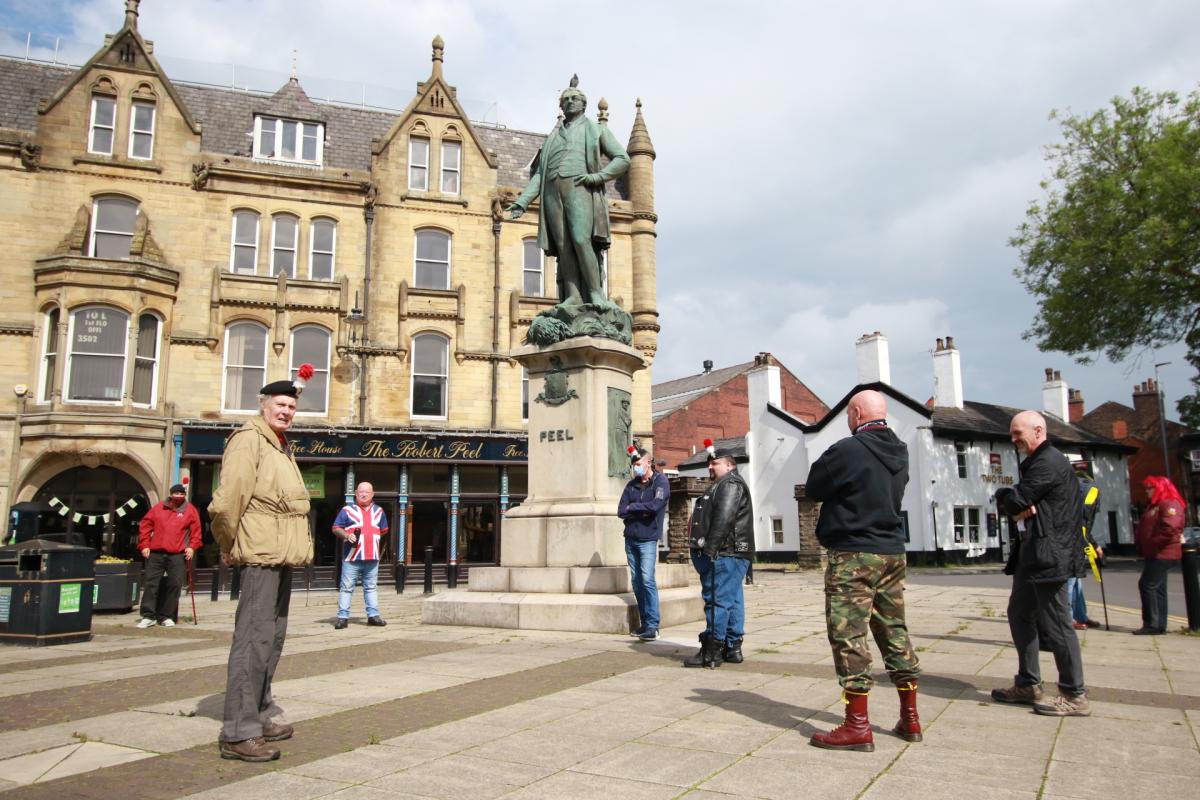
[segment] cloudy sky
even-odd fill
[[[527,130],[548,131],[555,119],[557,94],[575,72],[590,100],[609,99],[612,130],[626,137],[638,96],[655,145],[659,297],[662,331],[655,381],[696,373],[707,358],[725,367],[769,350],[831,405],[855,382],[853,340],[868,330],[888,334],[895,386],[921,400],[932,394],[931,352],[936,336],[953,335],[961,351],[967,399],[1037,407],[1044,367],[1054,367],[1083,392],[1089,408],[1110,399],[1129,404],[1132,384],[1153,375],[1154,362],[1173,361],[1160,372],[1171,403],[1189,388],[1183,347],[1145,353],[1138,363],[1078,365],[1061,353],[1042,353],[1021,338],[1036,307],[1012,274],[1018,255],[1006,245],[1047,172],[1042,148],[1059,137],[1050,110],[1093,111],[1137,85],[1186,93],[1200,81],[1200,4],[1146,0],[1004,0],[997,2],[713,2],[690,0],[630,3],[437,0],[144,0],[139,24],[171,75],[270,89],[284,81],[295,51],[300,79],[310,94],[401,107],[429,71],[429,41],[439,32],[446,40],[446,73],[472,117]],[[23,53],[28,30],[35,56],[54,52],[76,64],[122,24],[123,0],[0,0],[0,53]]]

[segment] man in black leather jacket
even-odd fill
[[[1032,705],[1038,714],[1057,716],[1088,716],[1090,712],[1085,690],[1079,642],[1072,625],[1067,593],[1067,578],[1084,575],[1085,558],[1082,545],[1083,508],[1079,483],[1067,458],[1047,441],[1045,417],[1034,411],[1022,411],[1010,423],[1010,440],[1025,457],[1019,466],[1019,483],[1014,487],[1000,489],[996,494],[997,509],[1017,520],[1019,533],[1006,571],[1014,577],[1008,608],[1009,627],[1018,657],[1018,671],[1011,688],[992,690],[992,697],[999,702]],[[1039,660],[1039,626],[1044,633],[1059,670],[1059,696],[1052,701],[1043,701]]]
[[[696,502],[690,524],[690,544],[693,564],[700,576],[705,609],[706,629],[700,636],[701,650],[684,661],[685,666],[715,668],[724,661],[743,662],[742,647],[745,619],[743,589],[746,573],[755,551],[752,504],[749,488],[737,471],[732,453],[723,449],[710,452],[709,470],[714,482]]]

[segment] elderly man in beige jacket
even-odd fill
[[[221,482],[208,509],[223,563],[242,566],[241,589],[229,659],[223,725],[219,739],[221,757],[249,761],[269,761],[279,758],[280,751],[267,743],[292,737],[292,725],[271,720],[283,712],[272,702],[271,683],[285,640],[293,568],[311,562],[314,553],[308,526],[309,496],[283,433],[291,426],[303,380],[271,382],[260,390],[260,413],[228,438],[222,461]]]

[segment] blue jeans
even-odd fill
[[[1071,577],[1067,579],[1068,594],[1073,620],[1080,623],[1086,623],[1088,619],[1087,607],[1084,592],[1083,579]]]
[[[367,616],[379,616],[377,584],[379,560],[365,560],[363,561],[342,561],[341,566],[341,574],[338,599],[338,618],[348,619],[355,583],[361,577]]]
[[[658,629],[660,623],[659,602],[655,571],[658,555],[658,540],[640,541],[626,536],[625,541],[625,550],[631,574],[631,581],[638,606],[642,630]]]
[[[702,598],[704,602],[706,625],[705,635],[730,643],[744,637],[745,614],[743,588],[745,577],[750,564],[748,560],[731,556],[719,556],[714,560],[698,550],[692,553],[693,565],[700,577]]]

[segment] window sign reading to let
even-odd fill
[[[71,400],[99,401],[112,402],[121,400],[124,381],[124,369],[129,319],[125,312],[111,308],[94,306],[76,310],[72,316],[69,389],[68,396]]]

